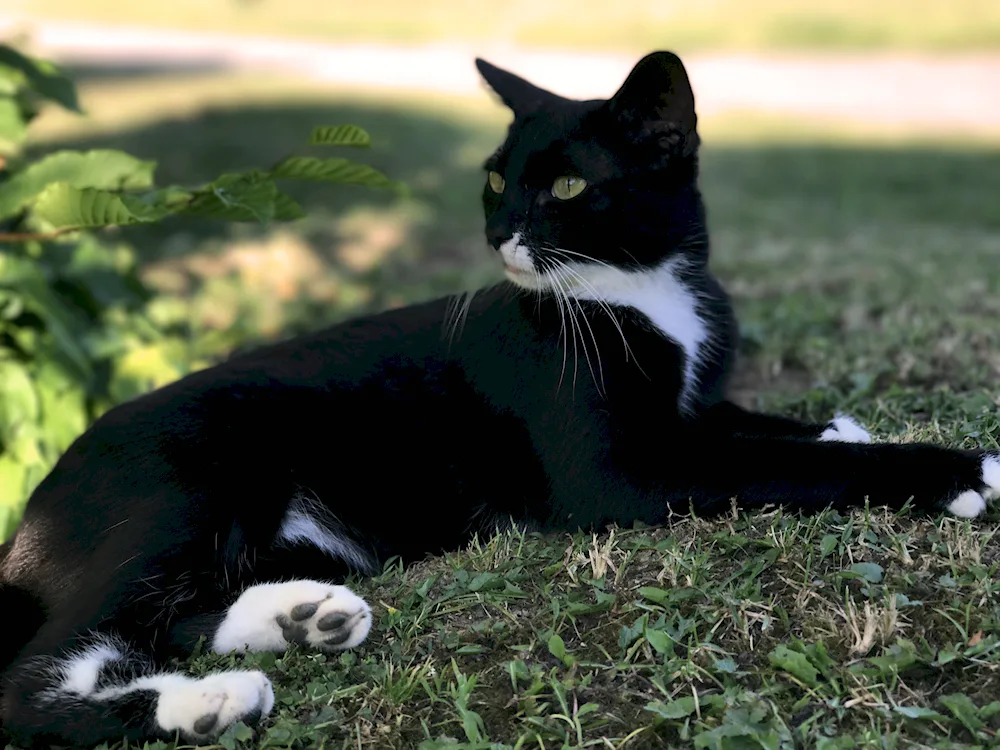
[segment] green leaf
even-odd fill
[[[45,440],[51,449],[50,459],[56,460],[85,429],[87,424],[87,407],[84,389],[51,358],[38,359],[34,376],[34,383],[39,399],[41,419]]]
[[[276,217],[278,190],[268,174],[256,170],[246,173],[224,174],[200,191],[185,211],[209,218],[233,221],[253,221],[265,223]]]
[[[0,153],[14,153],[27,137],[27,123],[16,100],[0,96]]]
[[[849,570],[859,575],[863,578],[871,583],[878,584],[883,580],[884,571],[882,567],[876,563],[866,562],[852,564]]]
[[[331,158],[323,159],[311,157],[291,156],[279,162],[271,172],[275,178],[326,182],[340,184],[356,184],[376,188],[392,188],[397,186],[382,173],[367,165],[357,163],[345,158]]]
[[[8,46],[0,44],[0,65],[4,65],[22,72],[35,91],[42,96],[58,103],[67,109],[81,114],[75,87],[71,80],[62,75],[57,67],[52,62],[30,58]]]
[[[7,508],[20,508],[27,496],[27,468],[8,453],[0,453],[0,510]],[[0,529],[0,543],[4,540],[5,533],[9,533],[13,529]]]
[[[370,147],[370,136],[366,131],[359,127],[351,125],[340,125],[338,126],[322,126],[314,128],[311,133],[308,141],[309,145],[319,145],[365,147]]]
[[[649,629],[646,632],[646,638],[652,648],[660,654],[672,654],[674,650],[674,642],[667,633],[661,630]]]
[[[549,651],[553,656],[561,661],[565,659],[566,653],[565,643],[559,634],[555,633],[548,639],[547,646]]]
[[[43,320],[47,330],[53,337],[59,349],[76,368],[80,379],[87,381],[92,377],[92,371],[89,358],[79,342],[86,327],[51,289],[47,280],[37,265],[28,259],[0,254],[0,286],[17,290],[25,307]]]
[[[41,461],[37,441],[40,410],[39,398],[27,369],[23,364],[14,360],[0,360],[0,441],[0,445],[20,463],[27,466]]]
[[[664,604],[670,602],[670,592],[661,588],[645,586],[638,589],[638,593],[643,597],[659,604]]]
[[[91,188],[102,190],[144,189],[151,186],[156,163],[152,161],[142,161],[121,151],[109,150],[92,150],[87,152],[65,151],[56,152],[30,165],[0,186],[0,219],[14,215],[27,206],[52,183],[65,183],[74,188],[80,189]]]
[[[814,688],[818,683],[819,671],[813,666],[805,655],[792,650],[781,643],[769,655],[769,661],[775,666],[791,674],[807,685]]]
[[[237,741],[242,742],[247,742],[253,738],[253,732],[247,725],[239,721],[227,728],[219,738],[217,743],[228,750],[235,750]]]
[[[922,707],[910,706],[895,706],[894,711],[907,718],[912,719],[939,720],[945,720],[946,717],[932,709]]]
[[[500,575],[491,571],[486,571],[473,578],[468,585],[469,591],[486,591],[494,589],[502,589],[505,585],[505,579]]]
[[[821,552],[821,559],[825,558],[831,554],[837,547],[840,540],[838,536],[831,534],[827,534],[822,537],[820,546]]]
[[[972,700],[965,695],[956,693],[939,697],[938,701],[952,712],[955,716],[969,731],[973,736],[985,725],[978,715],[978,708]]]
[[[139,199],[102,190],[88,188],[78,189],[64,182],[57,182],[48,186],[36,199],[32,214],[55,229],[124,226],[155,221],[169,214],[169,210],[163,207],[151,206]]]
[[[696,704],[693,696],[687,696],[665,703],[658,701],[654,701],[647,704],[644,708],[662,718],[672,720],[680,719],[688,716],[694,713],[696,709]]]

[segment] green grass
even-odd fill
[[[362,4],[311,0],[249,0],[177,0],[167,3],[122,3],[115,0],[32,0],[23,4],[23,11],[37,17],[241,33],[272,34],[336,41],[372,41],[414,43],[443,40],[476,43],[506,42],[536,46],[641,51],[667,46],[683,53],[726,50],[883,50],[962,51],[1000,48],[1000,6],[992,0],[813,0],[807,3],[796,0],[718,0],[693,3],[641,0],[613,4],[602,0],[509,0],[487,4],[462,0],[423,0],[419,5],[403,0],[372,0]]]
[[[276,712],[254,733],[239,725],[220,740],[221,747],[426,748],[970,748],[997,745],[1000,716],[1000,513],[971,522],[871,511],[800,518],[790,513],[735,514],[714,521],[679,517],[663,529],[604,529],[598,535],[501,536],[403,570],[391,562],[376,579],[351,583],[374,607],[376,624],[367,644],[337,657],[304,652],[243,657],[199,654],[184,667],[195,673],[236,665],[264,667],[276,683]],[[714,242],[714,267],[734,298],[747,337],[735,394],[745,404],[815,420],[846,410],[872,427],[877,439],[998,447],[1000,425],[1000,138],[958,139],[859,130],[849,133],[814,124],[736,117],[704,122],[703,184]],[[188,182],[270,159],[303,142],[312,125],[351,122],[370,129],[375,145],[367,160],[415,187],[412,202],[343,188],[302,193],[310,218],[280,230],[230,229],[180,222],[120,234],[137,246],[149,281],[192,300],[204,333],[242,339],[310,328],[359,312],[416,300],[497,277],[481,237],[479,164],[503,133],[507,116],[487,99],[361,97],[229,78],[123,81],[94,78],[82,87],[90,124],[52,115],[41,122],[39,148],[114,146],[160,161],[160,182]]]

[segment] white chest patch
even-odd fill
[[[526,289],[546,289],[581,300],[592,300],[608,305],[631,308],[645,316],[656,330],[679,346],[684,354],[683,383],[677,406],[685,413],[690,413],[698,386],[698,376],[706,345],[710,345],[710,328],[700,313],[697,294],[680,279],[680,260],[669,260],[655,268],[643,271],[627,271],[602,262],[575,260],[586,256],[560,249],[546,250],[546,259],[536,263],[527,247],[520,244],[520,233],[499,248],[506,262],[508,278]]]
[[[680,346],[684,354],[683,386],[679,398],[679,408],[687,413],[691,410],[698,385],[698,370],[701,364],[704,346],[709,342],[709,327],[699,313],[697,295],[679,279],[676,261],[669,261],[648,272],[627,272],[608,266],[574,264],[576,270],[588,283],[572,290],[573,296],[579,299],[589,299],[634,309],[644,315],[660,333]]]

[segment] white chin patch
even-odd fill
[[[525,245],[521,244],[522,235],[517,231],[512,238],[501,245],[499,249],[505,265],[505,273],[508,279],[522,287],[530,289],[541,289],[544,285],[544,278],[536,269],[529,250]]]

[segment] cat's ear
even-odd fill
[[[618,121],[628,127],[636,138],[655,137],[666,148],[686,154],[694,153],[700,143],[696,130],[697,119],[693,93],[687,73],[679,57],[671,52],[659,51],[647,55],[638,62],[616,94],[605,105],[610,114]]]
[[[536,110],[547,102],[557,98],[554,94],[538,87],[518,76],[495,66],[477,57],[475,63],[481,75],[494,92],[498,95],[505,105],[513,111],[516,116],[524,116]]]

